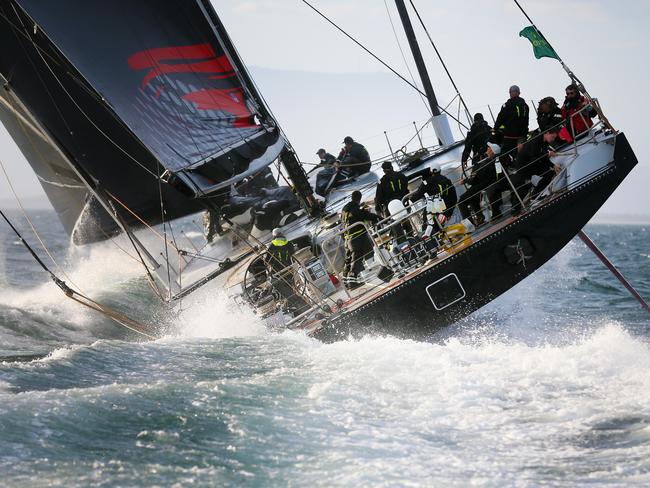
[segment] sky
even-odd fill
[[[314,161],[316,148],[323,147],[336,154],[344,136],[351,135],[367,146],[374,158],[388,154],[385,131],[395,149],[414,136],[413,123],[427,120],[427,108],[417,93],[326,22],[300,0],[212,0],[216,10],[267,101],[303,161]],[[626,133],[641,163],[601,210],[609,214],[650,214],[650,193],[644,190],[650,178],[650,140],[644,123],[650,110],[646,89],[650,86],[650,65],[647,52],[650,38],[646,23],[650,16],[650,0],[523,0],[519,1],[552,45],[588,88],[591,95],[597,97],[613,126]],[[506,100],[509,85],[520,85],[523,98],[536,101],[550,94],[561,102],[568,79],[558,62],[550,59],[535,60],[529,42],[517,35],[528,23],[512,0],[413,0],[471,111],[482,111],[488,119],[488,103],[495,111]],[[309,0],[315,6],[407,78],[416,73],[393,0]],[[20,196],[31,200],[44,198],[35,177],[4,129],[0,128],[0,155]],[[414,14],[413,21],[440,106],[450,102],[455,93]],[[0,176],[0,202],[9,196],[6,182]],[[434,140],[429,130],[424,143]],[[399,46],[391,24],[391,17],[397,32]],[[416,149],[417,139],[408,148]],[[455,102],[449,109],[457,110]]]

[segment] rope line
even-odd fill
[[[21,200],[18,196],[13,185],[2,160],[0,160],[0,166],[13,195],[20,208],[24,218],[30,227],[34,235],[49,258],[60,273],[65,276],[70,283],[78,289],[80,289],[68,275],[62,267],[58,263],[44,242],[31,219],[28,213],[24,207]]]
[[[411,70],[406,57],[398,36],[387,2],[387,0],[384,0],[384,4],[390,23],[396,42],[407,70],[414,85],[418,86],[414,76]],[[430,116],[433,116],[431,109],[424,96],[420,93],[420,98]]]
[[[64,293],[69,298],[78,303],[103,314],[119,324],[130,330],[150,339],[154,339],[157,337],[146,331],[149,327],[121,313],[111,309],[81,293],[72,289],[62,280],[55,275],[41,259],[0,208],[0,215],[5,221],[28,251],[45,272],[47,272],[53,281]]]
[[[380,58],[331,20],[324,14],[306,0],[300,0],[304,3],[325,20],[360,47],[367,53],[407,84],[423,96],[427,95],[414,85],[402,75]],[[453,115],[439,106],[440,110],[460,124],[466,129],[470,129]]]
[[[418,10],[415,5],[413,0],[409,0],[412,7],[432,46],[435,51],[437,56],[441,63],[464,108],[469,121],[471,122],[471,118],[469,110],[455,82],[433,40],[423,20],[420,15]]]

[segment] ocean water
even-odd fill
[[[269,333],[252,315],[235,307],[215,290],[203,289],[184,302],[184,310],[172,316],[154,301],[137,264],[109,244],[71,250],[51,211],[31,214],[68,278],[89,295],[170,330],[170,334],[156,341],[143,341],[94,313],[66,299],[34,262],[5,225],[0,225],[0,357],[46,355],[40,359],[0,362],[0,478],[3,486],[443,486],[650,486],[650,317],[581,243],[575,240],[541,270],[484,309],[422,343],[385,337],[372,337],[326,345],[297,333]],[[650,226],[589,225],[587,231],[644,296],[650,300]]]

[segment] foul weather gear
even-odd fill
[[[566,121],[567,129],[573,138],[587,131],[593,124],[592,118],[598,115],[593,107],[585,109],[589,104],[585,97],[581,95],[579,97],[571,98],[566,98],[562,108],[562,116]]]
[[[267,267],[274,272],[281,271],[291,264],[293,253],[294,255],[294,248],[285,237],[278,237],[273,239],[267,250],[268,254],[266,258]]]
[[[350,275],[356,277],[360,271],[364,269],[364,260],[370,257],[373,252],[373,245],[364,226],[358,225],[345,232],[346,246],[345,266],[343,272],[343,276],[346,277]],[[360,207],[359,203],[352,201],[344,206],[341,213],[341,218],[343,225],[347,228],[356,223],[369,221],[376,222],[380,220],[379,216]]]
[[[387,212],[387,207],[389,202],[396,199],[401,201],[403,197],[409,193],[408,188],[408,178],[401,172],[392,171],[383,175],[377,186],[375,198],[375,209],[378,213]]]
[[[525,138],[528,132],[529,120],[529,108],[523,98],[517,96],[508,100],[502,107],[497,117],[494,130],[498,133],[502,134],[504,138]]]
[[[457,194],[456,189],[451,180],[440,173],[433,172],[423,178],[422,182],[411,199],[415,201],[427,195],[431,197],[440,196],[445,203],[446,209],[444,213],[448,219],[452,217],[457,201]]]
[[[492,129],[485,120],[482,121],[474,122],[466,136],[464,149],[462,154],[461,161],[465,164],[472,152],[472,161],[477,162],[484,158],[487,150],[487,144],[490,138]]]
[[[349,150],[345,148],[340,153],[339,158],[341,169],[346,172],[348,177],[357,176],[369,172],[371,167],[371,162],[369,154],[366,148],[361,143],[353,142]]]

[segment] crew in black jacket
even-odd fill
[[[388,216],[388,203],[395,199],[400,200],[409,193],[408,188],[408,178],[402,172],[394,171],[393,167],[390,161],[384,161],[382,167],[384,174],[377,186],[375,198],[375,209],[378,214]]]
[[[344,179],[344,177],[339,175],[339,170],[335,167],[336,157],[329,153],[325,149],[321,148],[315,153],[319,156],[320,160],[318,167],[322,167],[323,169],[319,171],[316,177],[315,192],[319,195],[326,197],[328,192],[331,187],[335,186],[335,179]]]
[[[315,192],[325,198],[330,190],[349,178],[361,175],[368,172],[371,167],[371,162],[369,154],[364,146],[354,141],[352,137],[348,136],[344,140],[345,147],[340,152],[338,158],[335,159],[332,166],[328,165],[331,160],[332,155],[327,154],[324,149],[319,150],[317,154],[321,157],[321,165],[325,168],[318,173],[316,181]],[[326,155],[322,155],[321,150]]]
[[[542,99],[539,103],[537,113],[537,120],[540,132],[544,132],[552,128],[557,128],[559,129],[563,121],[562,111],[553,97],[548,96]]]
[[[463,167],[464,168],[471,152],[472,154],[472,162],[476,163],[485,157],[485,154],[487,150],[487,144],[491,136],[492,129],[484,119],[483,115],[477,112],[474,116],[474,122],[466,136],[464,148],[461,159]]]
[[[373,253],[373,245],[364,226],[358,225],[345,232],[346,248],[345,264],[343,272],[344,280],[348,287],[352,289],[364,284],[357,279],[358,275],[365,267],[364,260],[370,257]],[[360,191],[354,191],[351,196],[351,201],[344,206],[341,212],[341,218],[343,226],[347,228],[358,222],[376,222],[380,220],[379,216],[371,212],[361,208],[360,204],[362,195]]]
[[[333,166],[336,160],[335,156],[329,153],[323,148],[320,148],[316,154],[318,155],[320,160],[319,167],[324,167],[328,168]]]
[[[365,147],[361,144],[357,142],[350,136],[346,136],[343,141],[345,146],[341,151],[338,158],[338,166],[343,174],[347,177],[357,176],[368,172],[371,167],[371,162],[369,154]]]
[[[495,122],[495,142],[501,145],[501,153],[505,154],[517,147],[518,144],[524,142],[528,132],[529,122],[529,109],[527,104],[520,96],[520,90],[518,86],[514,85],[509,88],[510,99],[502,106]],[[506,166],[516,158],[516,151],[513,151],[507,155],[500,158],[501,162]]]
[[[496,159],[500,151],[499,145],[489,142],[486,157],[481,161],[472,167],[471,176],[464,181],[472,186],[461,196],[458,206],[464,219],[470,217],[476,226],[483,224],[485,220],[480,204],[480,192],[487,190],[492,210],[493,217],[500,216],[500,196],[492,191],[492,185],[496,184],[497,180],[496,165]]]
[[[416,191],[410,199],[414,201],[418,200],[426,195],[433,197],[437,195],[441,197],[445,203],[446,208],[444,215],[449,219],[453,214],[457,201],[457,194],[456,189],[452,181],[441,173],[441,167],[437,164],[433,164],[430,168],[426,168],[425,172],[422,177],[422,182]]]
[[[523,199],[531,188],[533,188],[533,196],[539,194],[551,181],[560,169],[560,167],[551,162],[550,157],[555,155],[553,144],[557,139],[559,130],[556,128],[550,130],[542,135],[538,135],[527,142],[522,150],[519,154],[513,167],[514,171],[511,176],[511,180],[517,191],[519,197]],[[514,195],[510,198],[513,202],[512,209],[515,214],[521,211],[521,204],[518,198]],[[527,180],[536,175],[541,178],[535,185]]]
[[[271,285],[278,293],[281,297],[287,300],[288,307],[294,311],[299,311],[305,308],[307,305],[303,298],[297,294],[293,276],[293,270],[291,266],[295,250],[293,244],[288,241],[281,229],[277,228],[272,231],[273,239],[269,245],[264,259]]]

